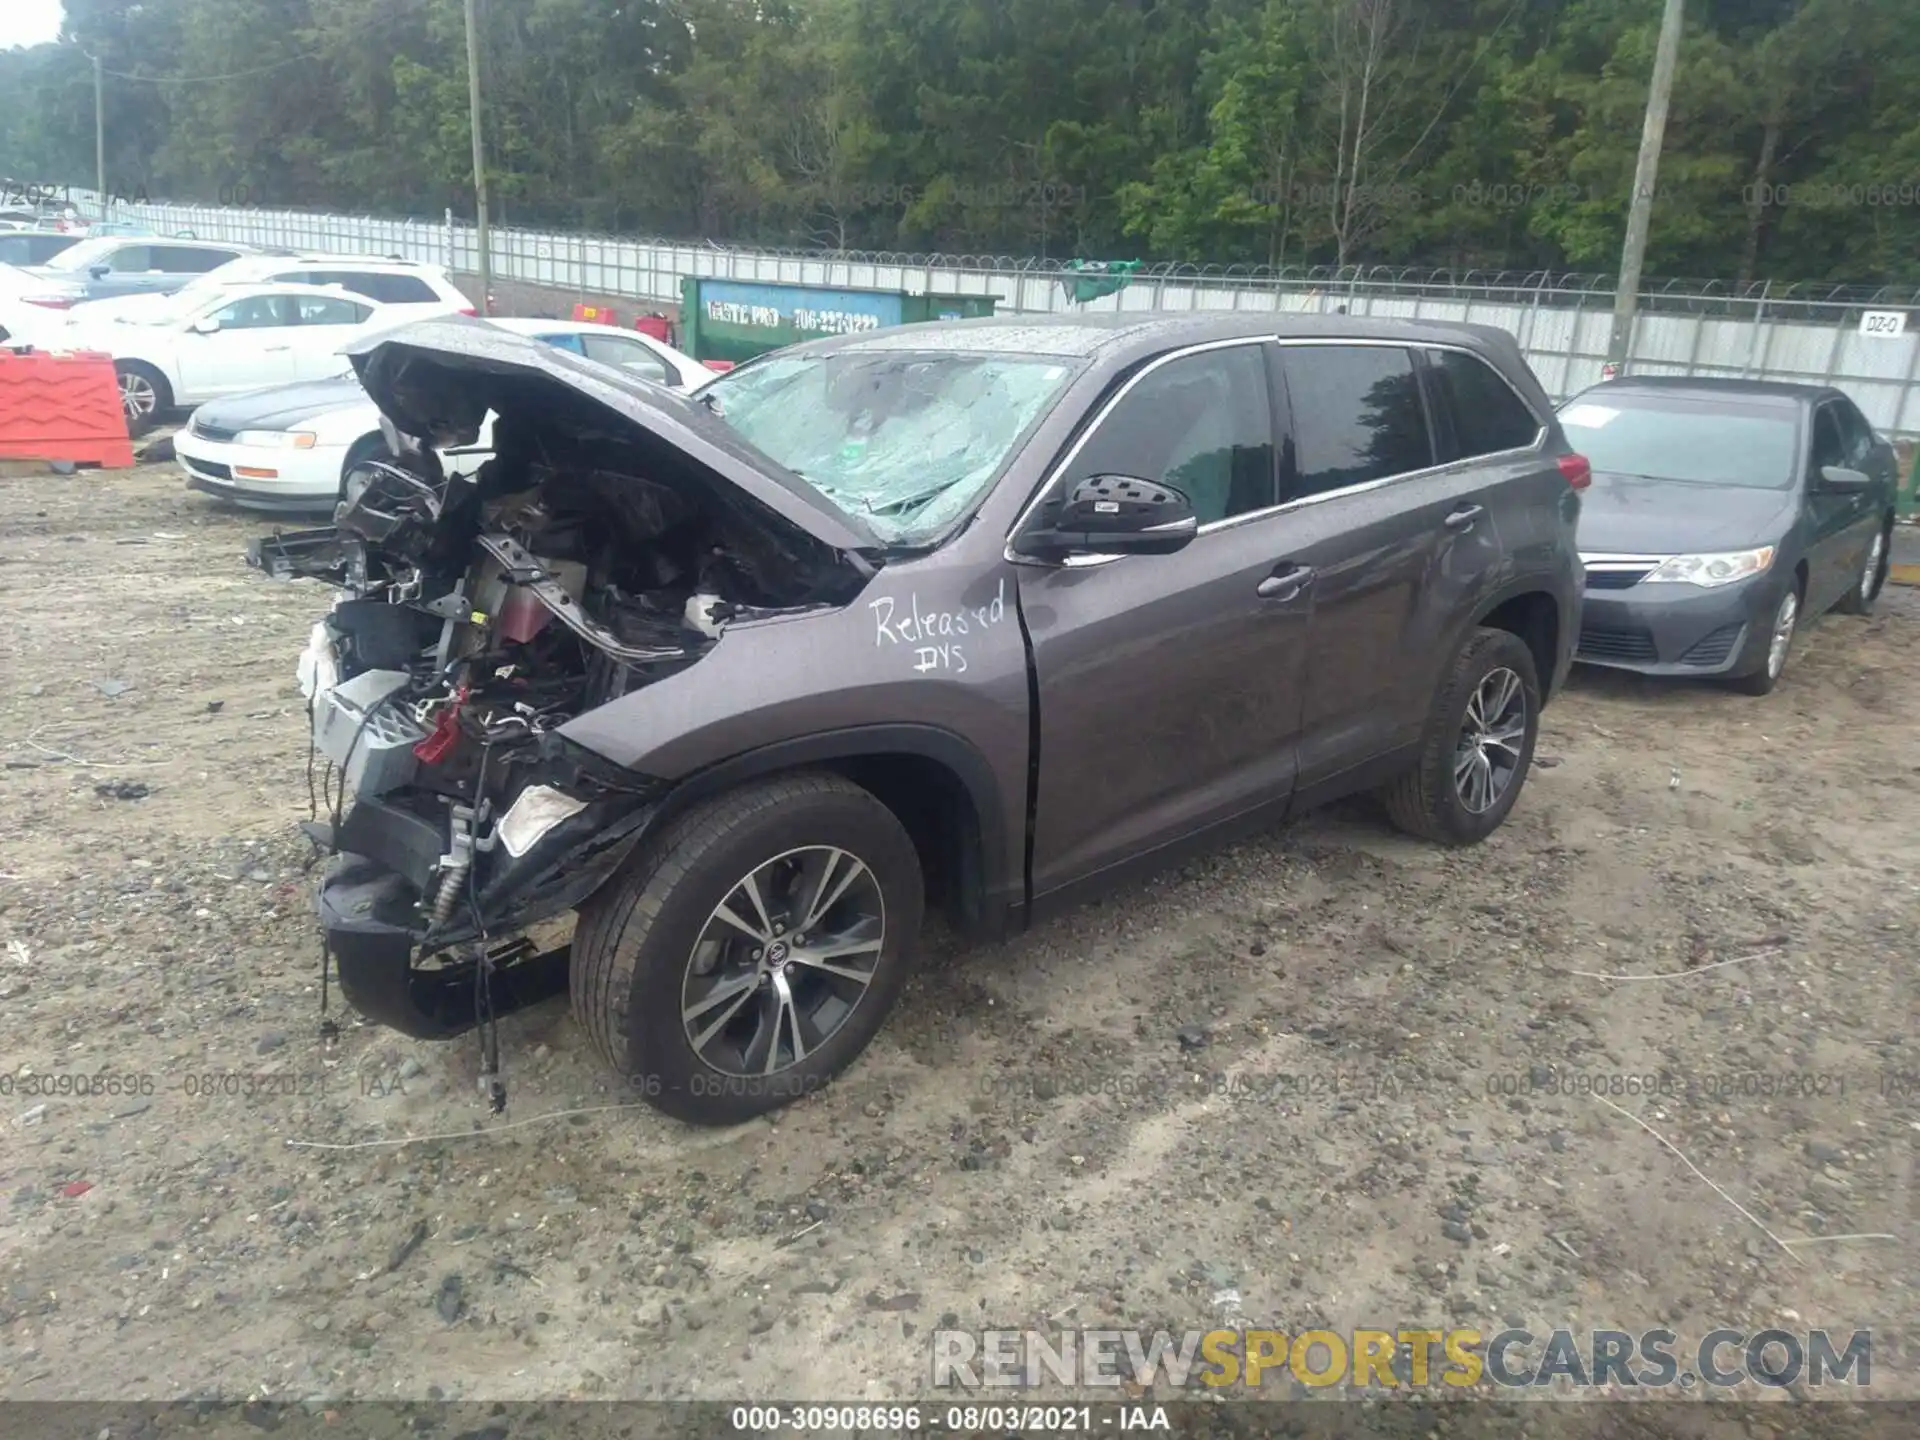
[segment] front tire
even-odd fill
[[[570,975],[573,1014],[604,1057],[638,1095],[674,1117],[702,1126],[738,1124],[820,1088],[858,1057],[882,1025],[909,975],[917,946],[924,896],[920,864],[911,840],[893,813],[869,792],[834,774],[802,772],[728,792],[682,815],[638,851],[618,876],[581,908]]]
[[[334,503],[335,508],[346,499],[348,478],[356,467],[369,460],[392,461],[393,457],[382,434],[376,433],[358,439],[349,450],[342,466]]]
[[[1854,585],[1835,607],[1839,613],[1860,616],[1870,615],[1883,587],[1888,572],[1892,518],[1891,514],[1881,517],[1870,544],[1868,554]]]
[[[1418,764],[1380,791],[1390,818],[1399,829],[1429,841],[1455,846],[1479,843],[1501,825],[1517,799],[1532,761],[1541,707],[1540,688],[1532,652],[1519,637],[1505,630],[1483,628],[1475,630],[1440,683],[1423,733]]]
[[[1741,693],[1758,697],[1771,693],[1783,675],[1801,615],[1802,596],[1799,585],[1795,584],[1786,590],[1776,608],[1768,631],[1768,646],[1761,668],[1747,675],[1734,678],[1728,681],[1730,687]]]
[[[115,361],[115,370],[123,411],[130,440],[141,437],[152,428],[160,414],[172,408],[173,400],[170,386],[164,376],[151,366],[139,361]]]

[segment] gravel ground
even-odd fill
[[[169,466],[0,481],[0,1137],[0,1392],[10,1399],[305,1398],[892,1398],[927,1391],[930,1330],[943,1326],[1531,1326],[1874,1330],[1876,1394],[1911,1397],[1917,1104],[1888,1078],[1915,1070],[1914,934],[1920,873],[1919,592],[1890,592],[1877,617],[1819,623],[1771,698],[1585,673],[1547,715],[1539,766],[1510,822],[1481,849],[1448,853],[1397,837],[1368,803],[1341,805],[999,947],[938,939],[886,1031],[843,1081],[767,1123],[699,1133],[627,1104],[557,1002],[503,1026],[512,1104],[505,1123],[487,1118],[474,1043],[420,1044],[353,1023],[324,1047],[307,860],[304,715],[292,667],[324,592],[262,581],[239,558],[260,523],[185,492]],[[1659,1097],[1611,1089],[1612,1077],[1667,1072],[1679,1088]],[[1644,1119],[1725,1192],[1720,1195],[1631,1117]],[[1614,1104],[1561,1090],[1596,1076]]]

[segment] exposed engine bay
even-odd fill
[[[460,365],[428,351],[374,351],[362,374],[387,411],[418,426],[418,440],[387,422],[389,460],[364,462],[348,473],[332,527],[272,535],[249,547],[249,563],[276,578],[317,577],[345,592],[314,631],[299,671],[312,713],[314,746],[339,775],[329,835],[334,853],[375,857],[408,883],[383,890],[372,911],[433,949],[514,918],[505,891],[524,891],[533,868],[519,863],[558,827],[574,835],[630,809],[644,783],[553,734],[570,719],[695,664],[734,624],[848,601],[872,570],[763,508],[751,495],[708,476],[688,454],[577,389],[540,374]],[[490,456],[471,473],[443,462],[440,452],[476,444],[491,423]]]

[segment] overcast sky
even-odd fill
[[[62,0],[0,0],[0,48],[36,44],[56,39],[62,20]]]

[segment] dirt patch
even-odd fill
[[[939,941],[873,1051],[831,1089],[768,1122],[718,1134],[686,1130],[628,1102],[556,1003],[505,1026],[510,1123],[487,1119],[473,1044],[421,1045],[351,1023],[324,1048],[307,868],[304,714],[292,666],[325,595],[253,577],[239,557],[261,524],[188,494],[164,466],[129,473],[0,481],[0,1074],[0,1320],[9,1397],[893,1397],[927,1389],[931,1329],[952,1326],[1478,1326],[1874,1329],[1876,1392],[1913,1395],[1899,1333],[1915,1313],[1914,1095],[1891,1081],[1913,1071],[1920,822],[1920,595],[1891,592],[1877,617],[1814,627],[1773,697],[1585,674],[1549,713],[1538,770],[1509,824],[1479,850],[1447,853],[1400,838],[1363,802],[1320,814],[1001,947]],[[1752,1212],[1747,1220],[1626,1115],[1572,1088],[1599,1084]],[[1775,1237],[1895,1234],[1781,1249]],[[1647,1096],[1624,1078],[1666,1074],[1675,1091]]]

